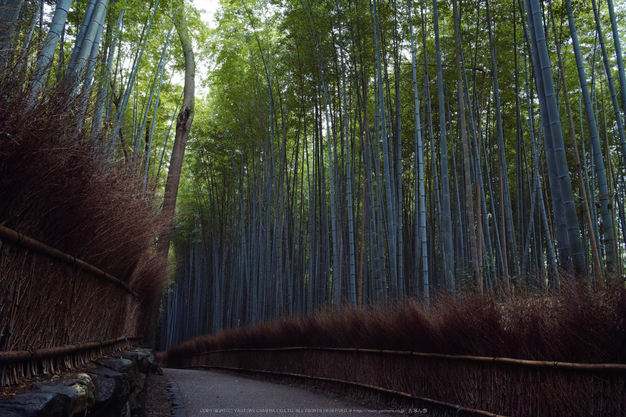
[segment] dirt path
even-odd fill
[[[225,417],[238,416],[282,416],[319,417],[326,415],[345,417],[401,415],[383,411],[367,409],[344,400],[309,391],[304,389],[252,379],[240,376],[210,371],[196,370],[163,369],[166,375],[171,376],[178,385],[189,417],[221,416]]]

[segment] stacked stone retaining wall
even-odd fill
[[[117,357],[104,358],[96,361],[97,367],[86,372],[69,375],[69,378],[35,383],[29,392],[4,400],[0,400],[0,416],[7,417],[69,417],[77,415],[95,417],[146,417],[145,403],[147,388],[147,375],[156,366],[152,351],[140,348],[133,348]]]

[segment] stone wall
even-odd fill
[[[117,357],[96,360],[98,367],[83,373],[71,374],[69,378],[35,383],[30,392],[5,400],[0,400],[0,416],[7,417],[70,417],[74,415],[100,417],[145,417],[145,400],[147,384],[147,375],[155,364],[154,356],[149,349],[133,348]]]

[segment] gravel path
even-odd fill
[[[247,378],[242,376],[210,371],[198,370],[163,369],[165,374],[172,377],[178,385],[189,417],[225,416],[254,416],[259,417],[282,416],[319,417],[326,415],[341,417],[377,416],[394,415],[389,412],[367,409],[344,400],[309,391],[304,389]]]

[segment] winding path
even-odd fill
[[[251,379],[241,376],[211,371],[197,370],[163,369],[164,373],[173,378],[179,387],[188,416],[193,417],[221,416],[225,417],[242,416],[268,417],[277,416],[319,417],[326,415],[345,417],[400,415],[393,412],[368,409],[346,401],[300,388]]]

